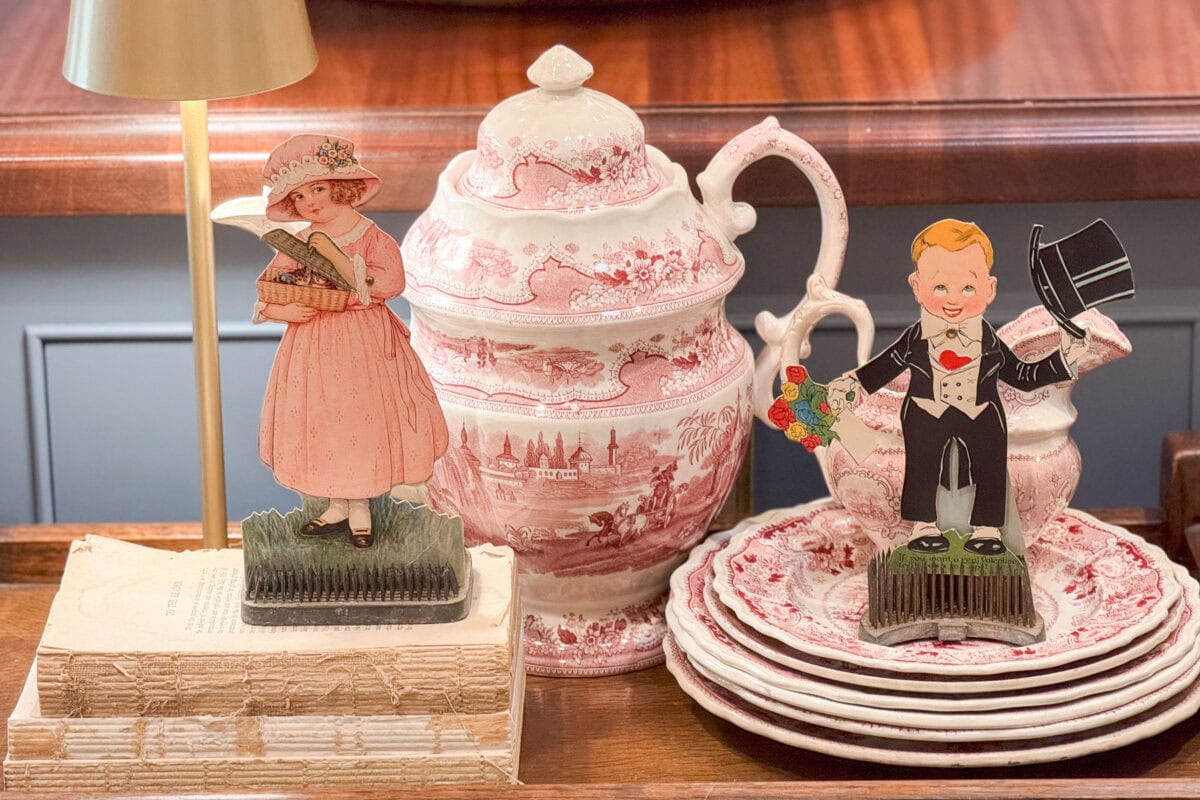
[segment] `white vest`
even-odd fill
[[[921,309],[921,337],[928,342],[932,372],[934,398],[913,397],[913,402],[937,419],[950,407],[956,408],[974,420],[988,406],[977,403],[977,394],[982,344],[982,315],[959,322],[952,323]],[[953,371],[943,365],[940,359],[946,351],[971,360]]]

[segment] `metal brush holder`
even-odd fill
[[[868,564],[868,609],[860,623],[860,639],[887,646],[919,639],[958,641],[968,638],[984,638],[1024,646],[1043,640],[1045,628],[1043,620],[1034,608],[1031,583],[1024,560],[1013,557],[990,570],[976,562],[948,559],[926,558],[901,567],[893,557],[897,550],[878,553]]]
[[[429,508],[382,497],[371,502],[374,543],[369,549],[356,549],[345,539],[309,539],[299,536],[300,527],[317,513],[309,504],[284,516],[275,510],[255,514],[243,522],[245,580],[241,616],[244,623],[258,625],[411,624],[453,622],[468,614],[471,590],[471,563],[464,545],[462,519],[441,514]]]

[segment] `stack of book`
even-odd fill
[[[25,689],[9,721],[4,776],[6,789],[118,790],[273,789],[370,785],[513,782],[517,775],[523,704],[524,674],[512,551],[486,545],[471,549],[474,589],[469,617],[453,624],[414,626],[250,627],[239,622],[243,557],[237,549],[171,553],[99,537],[89,537],[73,547]]]

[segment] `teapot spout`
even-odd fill
[[[1009,346],[1018,357],[1026,360],[1045,355],[1058,346],[1060,331],[1058,324],[1047,310],[1040,305],[1028,309],[1014,320],[1000,328],[998,334]],[[1074,317],[1074,321],[1088,333],[1087,349],[1077,362],[1079,376],[1098,367],[1129,355],[1132,351],[1131,343],[1114,321],[1094,307]]]

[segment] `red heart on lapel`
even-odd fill
[[[948,349],[942,352],[939,356],[939,361],[943,367],[950,371],[956,370],[970,363],[972,359],[966,356],[961,356],[952,350]]]

